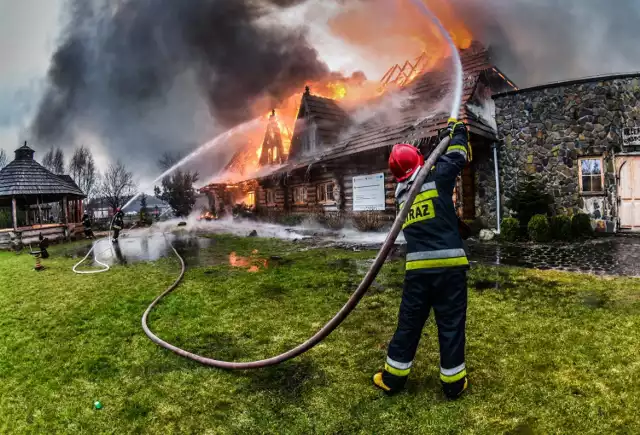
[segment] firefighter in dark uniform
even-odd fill
[[[120,231],[124,228],[124,214],[120,208],[117,208],[115,214],[113,218],[111,227],[113,231],[113,238],[112,242],[117,244]]]
[[[432,168],[413,204],[402,229],[407,243],[406,272],[397,328],[388,348],[388,356],[383,370],[373,376],[374,384],[390,395],[403,389],[412,366],[424,325],[432,307],[437,325],[440,350],[440,379],[445,395],[452,399],[458,398],[467,388],[468,382],[465,364],[465,330],[467,303],[467,290],[466,273],[469,266],[458,227],[458,220],[452,198],[457,178],[471,156],[468,131],[464,123],[449,119],[447,132],[451,138],[448,148]],[[394,145],[389,161],[390,170],[397,180],[396,199],[399,207],[403,208],[410,188],[424,162],[423,156],[415,147],[405,144]]]
[[[49,244],[49,239],[45,237],[40,233],[39,236],[39,244],[40,254],[39,254],[41,258],[45,259],[49,258],[48,249],[50,242]]]
[[[84,212],[82,219],[82,221],[84,229],[85,237],[88,239],[95,239],[95,235],[93,233],[91,226],[91,220],[88,214]]]

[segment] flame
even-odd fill
[[[216,219],[215,215],[209,211],[202,213],[198,218],[197,220],[199,221],[204,220],[208,221]]]
[[[233,267],[247,269],[247,271],[253,273],[258,272],[261,268],[265,269],[268,267],[268,263],[266,259],[262,259],[253,257],[246,257],[238,256],[236,252],[231,252],[229,255],[229,264]],[[252,251],[252,255],[258,254],[257,250]]]
[[[333,34],[352,46],[356,52],[366,59],[373,59],[377,68],[393,65],[380,80],[368,80],[362,72],[356,72],[349,76],[338,73],[331,74],[323,80],[306,83],[312,95],[331,99],[347,110],[359,107],[368,101],[377,98],[388,89],[407,86],[422,74],[440,67],[443,60],[450,56],[450,48],[439,31],[428,18],[418,13],[411,0],[393,0],[391,8],[388,0],[370,0],[366,2],[351,2],[330,19],[329,24]],[[217,178],[226,182],[245,180],[260,172],[265,133],[270,122],[275,122],[282,140],[282,157],[285,162],[290,153],[294,129],[304,90],[302,86],[300,91],[283,100],[274,109],[272,100],[261,100],[254,105],[255,112],[263,121],[259,127],[245,135],[242,150],[235,155],[227,168],[228,172]],[[473,34],[460,18],[459,14],[449,0],[423,0],[444,25],[459,49],[469,48],[473,41]],[[267,108],[276,110],[272,121],[272,110],[264,112]],[[249,197],[242,200],[249,205]]]

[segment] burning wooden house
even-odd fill
[[[272,113],[260,150],[241,150],[227,167],[233,171],[246,154],[259,156],[259,170],[235,182],[211,184],[201,189],[218,209],[242,202],[256,209],[257,213],[287,213],[302,214],[322,212],[342,212],[349,215],[369,211],[375,211],[390,217],[395,215],[394,193],[395,183],[387,167],[389,154],[395,143],[411,143],[426,153],[436,145],[438,133],[447,123],[447,95],[454,84],[446,67],[422,71],[420,59],[393,67],[384,77],[379,87],[394,87],[397,91],[390,91],[374,100],[355,108],[345,109],[339,101],[314,95],[308,86],[301,98],[288,151],[282,144],[288,132],[279,127],[277,114]],[[476,179],[495,179],[492,146],[497,137],[492,94],[517,89],[491,62],[487,50],[475,43],[461,53],[464,72],[464,90],[462,100],[461,118],[469,125],[474,158],[460,178],[455,194],[459,215],[472,220],[483,212],[476,207],[478,197],[489,193],[478,191]],[[385,98],[395,95],[403,103],[391,110],[384,110]]]
[[[67,175],[55,175],[34,160],[34,150],[28,147],[26,143],[15,151],[15,159],[0,171],[0,209],[9,210],[10,220],[4,224],[10,228],[0,230],[0,247],[8,247],[12,244],[26,244],[35,242],[40,233],[52,240],[66,237],[75,232],[76,227],[83,229],[80,224],[83,212],[83,200],[86,196],[76,184],[72,178]],[[62,214],[55,220],[51,214],[51,204],[57,203]]]

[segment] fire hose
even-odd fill
[[[181,269],[179,276],[173,283],[148,306],[141,319],[142,327],[146,335],[156,344],[181,356],[205,365],[222,369],[233,370],[241,370],[262,368],[279,364],[307,352],[333,332],[347,317],[356,307],[374,281],[390,252],[409,212],[411,206],[405,206],[399,212],[393,224],[391,229],[370,268],[357,288],[344,305],[332,319],[309,339],[296,347],[279,355],[258,361],[238,362],[231,362],[218,360],[195,354],[164,341],[152,332],[148,325],[148,317],[156,305],[167,295],[177,288],[185,274],[185,262],[171,243],[171,248],[179,260]],[[449,34],[438,20],[420,0],[410,0],[429,17],[440,30],[445,37],[452,49],[452,58],[456,74],[456,81],[451,118],[457,118],[459,111],[462,89],[462,68],[458,52]],[[445,137],[432,152],[418,173],[408,194],[407,204],[412,204],[419,192],[431,169],[449,145],[450,137]]]
[[[95,263],[103,267],[100,269],[89,270],[83,271],[77,270],[78,267],[87,260],[87,259],[95,249],[100,242],[106,240],[109,244],[110,242],[113,224],[115,217],[111,220],[107,237],[96,241],[92,246],[84,257],[77,263],[73,266],[72,271],[77,274],[94,274],[106,272],[110,270],[110,266],[102,262],[98,259],[98,255],[99,255],[109,250],[113,249],[111,243],[108,248],[95,255],[94,258]],[[129,230],[129,231],[136,227],[135,223]]]

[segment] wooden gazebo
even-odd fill
[[[13,231],[19,231],[18,210],[26,211],[24,225],[28,227],[36,224],[41,225],[45,223],[41,212],[43,204],[60,203],[62,212],[63,225],[67,226],[70,222],[80,223],[83,211],[82,200],[87,197],[76,184],[71,177],[64,175],[55,175],[34,160],[34,150],[28,147],[26,143],[15,151],[15,159],[0,171],[0,207],[11,207]]]

